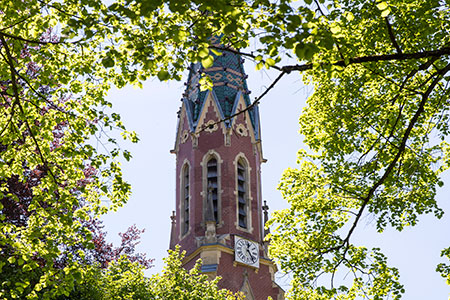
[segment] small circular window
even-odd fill
[[[248,132],[244,124],[240,123],[242,124],[238,124],[236,128],[237,133],[242,136],[247,136],[248,134]]]
[[[189,132],[186,130],[184,130],[182,134],[181,141],[181,143],[185,143],[189,137]]]

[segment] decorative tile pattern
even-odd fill
[[[229,117],[232,113],[233,108],[235,104],[237,94],[241,92],[247,105],[251,104],[249,96],[250,92],[248,89],[246,81],[247,76],[244,71],[243,64],[243,60],[239,55],[229,51],[223,51],[221,55],[217,56],[211,52],[214,57],[214,63],[212,67],[206,69],[199,63],[191,64],[189,76],[186,85],[186,90],[182,97],[190,101],[185,101],[185,104],[189,106],[190,117],[194,124],[198,121],[200,111],[202,108],[207,92],[205,91],[200,91],[199,82],[201,76],[206,76],[210,77],[213,83],[213,89],[225,118]],[[259,118],[257,109],[250,109],[249,113],[251,121],[256,133],[259,122],[255,121]],[[220,37],[215,36],[210,39],[211,43],[218,46],[220,45]]]

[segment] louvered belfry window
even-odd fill
[[[247,185],[245,173],[246,169],[244,165],[240,162],[238,162],[237,171],[237,175],[238,203],[238,223],[241,228],[247,228],[247,196],[246,185]]]
[[[183,170],[183,213],[182,211],[184,219],[183,226],[183,234],[187,233],[189,229],[189,192],[190,194],[189,188],[190,190],[189,181],[189,167],[190,166],[186,165]]]
[[[218,216],[218,171],[217,162],[216,158],[212,158],[208,161],[207,166],[207,193],[211,193],[213,208],[214,218],[217,223],[219,221]]]

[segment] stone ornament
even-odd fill
[[[248,136],[248,131],[244,124],[241,123],[236,126],[236,132],[241,136]]]
[[[188,130],[185,129],[182,134],[181,139],[181,143],[185,143],[188,139],[189,138],[189,134]]]
[[[218,129],[218,125],[217,125],[216,121],[212,120],[209,120],[209,121],[205,123],[205,131],[211,133],[217,130]]]

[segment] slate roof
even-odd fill
[[[228,117],[234,114],[241,94],[247,105],[251,104],[249,96],[250,92],[247,87],[246,78],[248,77],[245,73],[243,65],[244,59],[239,55],[229,51],[224,51],[218,56],[211,52],[209,53],[214,56],[214,62],[212,67],[205,69],[200,62],[191,65],[187,82],[185,83],[186,89],[182,101],[185,103],[191,129],[194,131],[197,125],[198,119],[208,94],[211,92],[219,105],[222,119]],[[259,114],[257,106],[248,111],[257,139],[259,139]],[[213,83],[213,87],[212,91],[200,91],[199,84],[199,79],[205,75],[210,77]],[[213,45],[220,46],[218,37],[212,37],[211,41]],[[226,122],[226,126],[230,126],[230,122]]]

